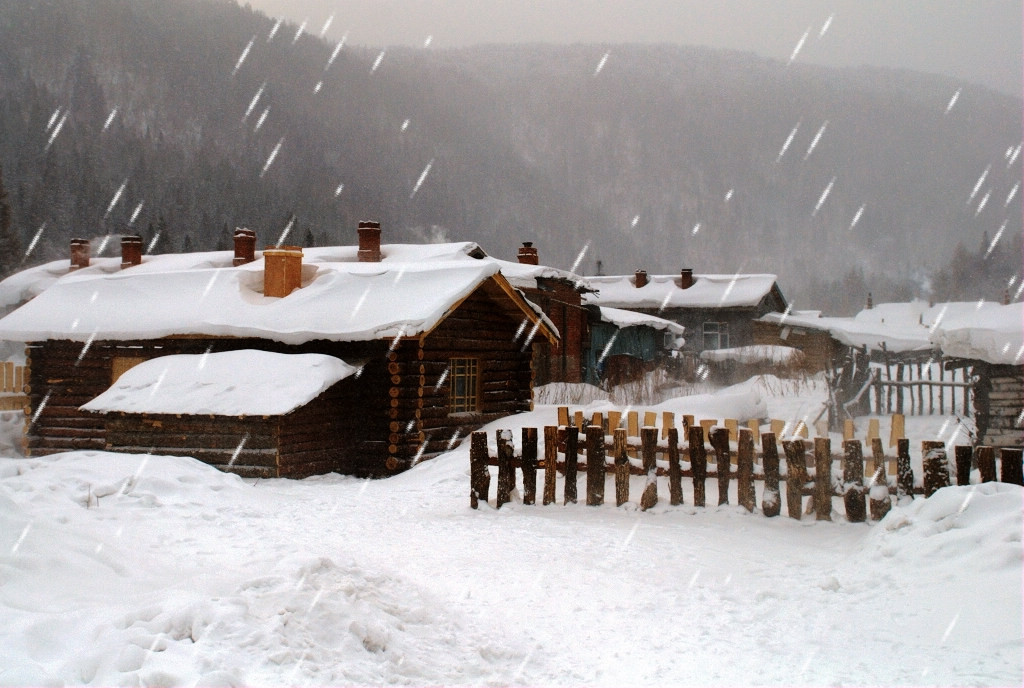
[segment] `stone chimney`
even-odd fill
[[[680,285],[681,289],[688,289],[694,285],[693,270],[690,268],[683,268],[681,271],[681,280]]]
[[[518,249],[517,257],[519,264],[539,265],[539,256],[538,249],[533,246],[532,242],[523,242],[523,246]]]
[[[873,299],[872,294],[870,291],[868,294],[865,308],[868,309],[872,309],[873,307]]]
[[[90,263],[90,244],[89,240],[78,238],[72,238],[70,244],[70,270],[88,267]]]
[[[254,231],[246,228],[236,228],[233,235],[234,245],[234,249],[233,266],[237,266],[255,261],[255,249],[256,235]]]
[[[1009,305],[1011,302],[1010,292],[1009,288],[1005,288],[1003,296],[1002,305]]]
[[[121,269],[123,269],[141,264],[142,258],[142,237],[135,235],[121,236],[121,250],[122,256]]]
[[[358,262],[381,262],[381,230],[379,222],[371,221],[360,221],[358,227],[359,244],[358,251]]]
[[[646,286],[648,282],[648,276],[646,270],[637,270],[635,273],[635,287],[640,288]]]
[[[302,249],[296,246],[282,246],[264,248],[263,257],[265,262],[264,275],[264,295],[270,297],[283,297],[288,295],[293,291],[301,287],[302,258],[303,254]]]

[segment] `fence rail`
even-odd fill
[[[972,416],[970,399],[973,386],[972,374],[968,368],[955,368],[947,373],[942,362],[916,363],[903,363],[885,362],[872,369],[873,378],[872,383],[875,413],[880,415],[895,413],[911,415],[943,415],[960,413],[964,416]]]
[[[0,411],[17,410],[22,410],[29,401],[24,393],[24,388],[27,383],[27,368],[22,365],[18,365],[11,361],[0,362]]]

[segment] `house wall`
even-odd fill
[[[978,432],[978,442],[982,445],[998,447],[1018,448],[1024,446],[1024,429],[1021,418],[1024,411],[1024,366],[993,365],[980,363],[975,365],[974,371],[978,378],[975,388],[975,421]]]
[[[774,323],[763,322],[754,320],[752,324],[753,344],[786,346],[798,349],[804,354],[804,368],[810,372],[824,371],[830,368],[833,359],[840,356],[844,347],[826,332],[789,326],[786,338],[782,337],[783,330],[787,328]]]
[[[541,278],[538,282],[538,288],[522,290],[529,300],[539,306],[559,331],[560,341],[551,345],[545,340],[539,341],[534,364],[536,384],[547,384],[551,382],[583,382],[584,354],[588,337],[587,312],[582,305],[581,297],[573,284],[565,280],[549,280]]]

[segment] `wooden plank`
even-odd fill
[[[604,501],[604,495],[606,460],[605,454],[604,431],[601,425],[591,425],[586,428],[587,467],[586,480],[587,506],[601,506]]]
[[[657,414],[652,411],[646,411],[644,414],[643,426],[648,427],[656,427],[657,421]]]
[[[548,505],[556,502],[557,443],[557,426],[545,426],[544,431],[545,463],[543,504]]]
[[[662,415],[661,434],[661,439],[667,439],[669,430],[674,427],[675,422],[674,419],[674,414],[670,411],[663,411]]]
[[[569,410],[566,406],[561,406],[557,408],[558,418],[558,425],[562,427],[569,425]]]
[[[647,510],[655,506],[658,500],[657,493],[656,464],[657,434],[657,428],[649,425],[641,429],[643,467],[646,475],[646,482],[640,503],[641,510]]]
[[[823,520],[831,521],[831,501],[832,497],[831,468],[832,460],[830,439],[826,437],[819,437],[814,440],[815,467],[814,498],[815,518],[819,521]]]
[[[899,440],[906,438],[905,433],[905,419],[904,415],[898,413],[891,416],[891,424],[889,445],[890,447],[897,446]]]
[[[626,450],[627,432],[624,428],[616,428],[613,433],[614,441],[613,452],[615,471],[616,497],[616,506],[621,506],[629,501],[630,466]]]
[[[617,411],[608,411],[608,432],[611,434],[620,427],[622,416],[621,412]]]
[[[854,421],[851,419],[844,419],[843,437],[844,441],[849,441],[855,439],[855,430]]]
[[[781,508],[780,492],[779,488],[780,480],[780,470],[778,449],[775,435],[769,432],[761,434],[761,443],[763,454],[764,478],[764,484],[761,507],[763,515],[767,517],[774,517],[779,515]]]
[[[704,431],[702,425],[691,425],[688,431],[688,450],[691,467],[694,497],[694,506],[705,507],[705,485],[707,465],[706,450],[704,443]]]
[[[746,424],[752,435],[756,444],[760,444],[762,438],[760,431],[760,422],[756,419],[749,419]]]
[[[845,459],[843,469],[843,497],[847,520],[851,522],[864,522],[866,518],[866,505],[863,481],[863,458],[861,441],[855,439],[851,439],[844,442],[844,449]]]

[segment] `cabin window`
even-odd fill
[[[729,330],[727,322],[720,322],[708,321],[703,324],[703,350],[711,350],[729,348]]]
[[[123,374],[132,368],[148,360],[144,357],[116,356],[112,360],[111,384],[115,383]]]
[[[475,358],[453,358],[450,362],[449,376],[450,380],[450,413],[478,412],[479,408],[479,361]]]

